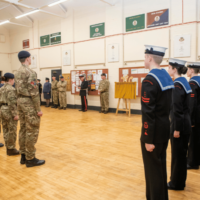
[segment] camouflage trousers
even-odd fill
[[[58,105],[58,99],[59,93],[58,95],[58,90],[52,90],[53,102],[53,104]]]
[[[17,125],[18,121],[14,120],[14,118],[9,110],[10,109],[5,109],[1,108],[2,124],[4,139],[6,148],[9,149],[14,149],[16,145],[17,129]]]
[[[66,92],[59,92],[59,97],[60,107],[65,108],[67,107],[67,101],[66,96]]]
[[[23,97],[22,98],[18,98],[18,107],[20,123],[19,139],[20,151],[21,154],[25,154],[27,160],[32,160],[35,156],[35,154],[36,150],[35,145],[38,139],[40,123],[40,117],[38,116],[34,106],[31,98],[27,98]]]
[[[104,92],[100,94],[101,109],[101,111],[108,111],[109,107],[109,93],[108,92]]]

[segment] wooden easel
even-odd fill
[[[117,116],[118,112],[119,111],[126,111],[126,114],[129,114],[129,118],[131,115],[131,110],[130,103],[130,99],[124,99],[125,100],[126,108],[126,109],[119,109],[120,102],[121,98],[119,98],[118,101],[118,102],[116,113]],[[128,103],[129,105],[127,110],[127,100],[128,100]]]

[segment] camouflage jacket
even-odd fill
[[[5,84],[0,90],[0,100],[1,109],[7,110],[7,108],[11,112],[13,117],[17,116],[18,115],[17,110],[17,96],[16,89],[9,84],[10,83],[5,83]],[[8,104],[6,105],[1,105],[2,104]]]
[[[40,104],[40,100],[38,87],[36,82],[37,80],[37,73],[28,67],[30,66],[22,65],[15,74],[15,89],[16,87],[18,97],[23,96],[31,97],[32,101],[37,112],[41,111]]]
[[[57,87],[58,81],[56,79],[54,82],[53,80],[51,84],[52,90],[57,90],[59,88]]]
[[[61,82],[63,81],[59,81],[57,85],[59,93],[60,92],[66,92],[66,90],[67,82],[65,81]]]
[[[108,80],[101,80],[99,86],[99,91],[102,92],[108,92],[109,91],[109,87],[110,83]]]

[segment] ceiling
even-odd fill
[[[11,22],[30,27],[32,26],[32,21],[37,20],[45,20],[54,17],[66,18],[66,14],[69,9],[73,9],[75,11],[85,10],[87,8],[93,6],[105,6],[105,1],[109,3],[113,2],[115,0],[73,0],[69,0],[60,4],[50,7],[48,7],[49,4],[57,1],[59,0],[0,0],[0,21],[10,20]],[[24,17],[19,19],[15,19],[15,17],[28,12],[32,11],[35,8],[40,8],[42,11],[33,14],[27,17]],[[20,25],[11,24],[9,23],[2,26],[6,27],[5,28],[10,30],[14,29]]]

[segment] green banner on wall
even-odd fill
[[[90,38],[100,37],[105,35],[105,23],[98,23],[100,24],[91,25],[90,28]]]
[[[133,31],[141,29],[144,29],[145,27],[145,14],[140,14],[142,15],[131,16],[133,17],[127,17],[126,20],[126,32]]]
[[[50,39],[51,45],[58,44],[62,43],[61,42],[61,32],[58,32],[50,35]]]
[[[50,45],[50,39],[49,35],[44,35],[46,36],[41,36],[40,39],[40,46],[43,47],[41,46],[46,46]]]

